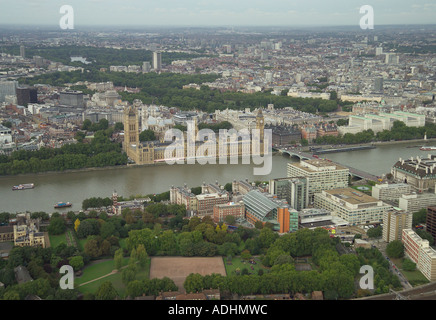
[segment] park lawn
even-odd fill
[[[62,243],[68,244],[67,243],[67,242],[64,232],[63,234],[57,235],[49,235],[50,245],[53,248],[55,248]]]
[[[428,283],[429,282],[427,278],[417,269],[413,271],[407,271],[403,270],[402,265],[404,258],[398,259],[391,258],[391,259],[400,270],[401,272],[406,278],[411,285],[414,286]]]
[[[364,185],[352,186],[350,187],[358,191],[365,193],[371,194],[373,186],[369,185],[370,184],[366,184]],[[370,190],[360,190],[359,187],[365,187],[369,189]]]
[[[118,294],[121,298],[125,297],[126,286],[122,283],[122,275],[121,271],[116,273],[108,276],[77,288],[81,293],[91,293],[95,294],[100,285],[106,281],[110,281],[113,285]],[[136,280],[149,279],[151,259],[148,259],[145,269],[139,270],[136,276]],[[128,258],[125,258],[125,266],[128,262]],[[91,280],[88,280],[80,282],[83,283]],[[113,266],[113,259],[112,261],[111,261]],[[106,268],[108,266],[103,266]],[[112,271],[107,272],[106,274]],[[99,276],[95,277],[98,278]]]
[[[235,271],[238,267],[242,273],[242,269],[247,268],[249,273],[256,274],[257,274],[258,270],[263,269],[265,273],[267,270],[261,263],[260,259],[256,258],[253,259],[257,262],[256,266],[248,262],[244,262],[243,258],[237,257],[232,258],[231,263],[233,264],[229,265],[227,262],[227,258],[223,256],[223,260],[225,267],[227,276],[233,275],[237,275]],[[251,266],[253,266],[253,270],[251,270]]]
[[[94,263],[84,268],[82,276],[79,277],[75,279],[75,284],[81,284],[87,282],[105,275],[111,272],[115,269],[114,265],[114,261],[113,259],[109,259],[101,262]],[[128,261],[128,257],[124,258],[124,265],[127,265]]]

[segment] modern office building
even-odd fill
[[[402,241],[404,245],[404,250],[405,256],[412,260],[416,265],[418,270],[430,281],[436,281],[436,251],[430,247],[428,240],[424,240],[420,237],[411,229],[404,229],[402,236]]]
[[[435,240],[435,244],[436,242],[436,206],[430,206],[427,208],[426,223],[426,231],[430,233],[433,237]],[[430,245],[435,245],[433,244],[432,244]]]
[[[162,53],[159,51],[155,51],[157,52],[153,52],[153,67],[155,71],[160,71],[162,68]]]
[[[392,202],[398,205],[400,197],[404,194],[408,194],[412,192],[412,188],[410,185],[403,183],[396,183],[394,184],[377,184],[372,187],[372,197],[373,197],[379,200]]]
[[[412,157],[406,160],[401,158],[395,163],[391,169],[391,173],[394,179],[408,184],[418,191],[426,191],[430,189],[434,190],[436,181],[436,155],[429,154],[427,158],[422,158],[418,156],[416,158]]]
[[[82,108],[85,106],[84,101],[84,97],[83,92],[79,91],[65,91],[60,93],[59,105]]]
[[[20,47],[20,57],[24,59],[25,57],[25,47],[26,46],[22,45]]]
[[[393,53],[386,53],[385,56],[385,63],[388,64],[399,64],[399,56],[397,54]]]
[[[281,233],[285,233],[298,230],[298,212],[288,206],[288,204],[284,201],[280,201],[271,197],[271,196],[265,193],[261,193],[260,191],[255,190],[249,192],[243,197],[243,201],[246,211],[245,217],[248,222],[254,225],[258,221],[265,223],[269,222],[269,223],[273,224],[275,230]]]
[[[6,95],[7,96],[15,96],[16,94],[16,89],[18,85],[18,82],[16,81],[0,81],[0,103],[5,102]]]
[[[383,240],[387,242],[391,242],[395,240],[401,240],[402,234],[402,229],[412,229],[412,224],[413,214],[399,209],[400,208],[392,208],[391,210],[387,210],[384,214],[383,219]]]
[[[38,103],[37,94],[37,88],[33,87],[17,87],[16,90],[17,104],[22,106],[26,106],[30,103]]]
[[[151,71],[151,66],[150,62],[146,61],[147,62],[143,62],[142,68],[142,72],[145,73],[147,73]]]
[[[376,47],[376,51],[375,52],[376,56],[384,54],[383,53],[383,48],[381,47]]]
[[[358,225],[372,223],[379,223],[383,221],[384,213],[392,207],[383,202],[361,192],[351,188],[338,188],[340,189],[324,190],[320,193],[315,193],[314,200],[314,207],[324,209],[332,212],[332,215],[337,216],[348,222],[352,225]]]
[[[405,211],[413,213],[425,208],[429,206],[436,206],[436,194],[432,193],[410,193],[408,194],[403,194],[399,199],[399,208]]]
[[[309,201],[313,201],[314,194],[327,190],[348,187],[349,169],[326,160],[315,159],[313,160],[308,160],[295,163],[288,163],[287,168],[287,176],[293,178],[306,177],[308,182],[308,193]]]
[[[269,191],[271,195],[275,195],[279,199],[287,201],[291,208],[299,211],[307,207],[309,203],[309,192],[308,179],[305,177],[297,177],[295,178],[282,178],[274,179],[270,180],[269,185]]]
[[[299,228],[315,229],[320,227],[329,229],[330,228],[335,228],[341,226],[346,226],[350,224],[337,216],[332,215],[330,211],[324,209],[316,208],[307,208],[299,211]]]

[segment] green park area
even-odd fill
[[[351,186],[351,188],[352,188],[363,193],[365,193],[371,195],[372,191],[372,187],[374,187],[370,184],[362,184],[364,185],[359,185]]]
[[[408,271],[404,270],[403,266],[404,258],[400,258],[396,259],[397,258],[391,258],[392,262],[398,267],[401,272],[412,286],[416,286],[428,283],[429,282],[427,278],[417,269],[416,269],[412,271]]]
[[[115,270],[114,259],[107,259],[109,260],[96,261],[83,269],[83,274],[79,277],[75,277],[75,286],[82,294],[90,293],[94,294],[100,286],[100,285],[106,281],[110,281],[120,297],[125,297],[126,287],[122,280],[122,272]],[[150,259],[148,259],[145,269],[140,269],[136,274],[135,280],[149,279]],[[124,258],[123,267],[127,267],[129,258]]]
[[[261,262],[259,258],[257,258],[257,257],[250,259],[256,263],[254,264],[249,262],[249,260],[245,260],[240,257],[235,257],[231,259],[231,260],[227,258],[223,258],[224,263],[227,275],[236,275],[238,269],[240,274],[241,274],[243,269],[247,269],[249,275],[250,274],[258,274],[259,270],[263,270],[263,272],[267,272],[267,268],[264,267]]]
[[[62,243],[67,244],[67,240],[66,239],[65,234],[62,234],[58,235],[51,235],[49,236],[50,244],[51,247],[55,248],[61,244]]]

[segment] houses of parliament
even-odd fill
[[[128,157],[138,165],[154,164],[159,163],[168,162],[169,158],[176,159],[176,150],[172,153],[172,157],[168,157],[165,152],[173,143],[173,141],[165,141],[165,135],[161,133],[156,141],[140,141],[141,124],[138,107],[133,106],[129,106],[124,109],[124,140],[123,147]],[[224,145],[220,147],[220,143],[224,142],[221,138],[216,140],[215,152],[216,158],[225,156],[225,158],[233,156],[238,158],[253,154],[264,155],[264,150],[265,142],[271,144],[271,141],[265,141],[264,128],[264,117],[261,109],[259,109],[256,118],[256,129],[258,129],[259,136],[255,135],[247,130],[247,134],[238,134],[241,138],[231,139],[227,136]],[[203,150],[207,141],[196,141],[195,137],[197,137],[198,131],[197,121],[194,119],[194,133],[183,132],[183,153],[182,160],[186,160],[198,158],[199,150]],[[255,138],[259,139],[259,143],[253,143]],[[210,149],[206,148],[205,157]]]

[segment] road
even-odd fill
[[[378,249],[389,263],[389,269],[393,274],[397,275],[403,287],[404,290],[413,288],[411,284],[407,281],[407,278],[403,275],[399,269],[389,258],[386,253],[386,248],[387,244],[384,240],[380,239],[375,239],[377,240],[369,240],[370,243]]]

